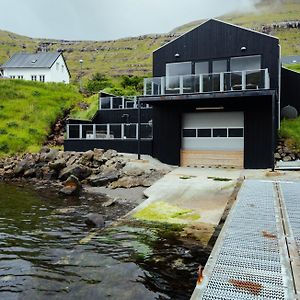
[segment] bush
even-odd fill
[[[109,79],[104,75],[100,73],[95,73],[97,74],[93,75],[92,79],[87,82],[86,89],[89,93],[97,93],[106,88],[110,87],[114,86],[113,85],[110,79]]]

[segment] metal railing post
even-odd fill
[[[107,138],[110,138],[110,124],[107,124],[107,128],[106,132],[107,130],[106,134]]]
[[[154,95],[154,83],[152,80],[151,85],[151,95]]]
[[[79,139],[82,139],[82,124],[79,124]]]
[[[99,101],[99,110],[103,109],[102,108],[101,101],[102,103],[101,98],[100,96]]]
[[[165,77],[161,77],[161,95],[165,95]]]
[[[110,109],[113,109],[113,97],[110,97]]]
[[[222,71],[220,74],[220,92],[223,92],[224,90],[224,74]]]
[[[265,89],[270,89],[270,79],[268,69],[267,67],[265,70]]]
[[[67,139],[69,139],[69,135],[70,137],[69,132],[69,125],[68,123],[66,127],[67,131]]]
[[[122,107],[124,110],[125,106],[125,98],[126,97],[122,96]]]
[[[183,76],[182,75],[179,77],[180,81],[180,94],[183,94]]]
[[[124,139],[124,123],[122,123],[121,126],[121,139]]]
[[[246,71],[242,71],[242,90],[246,90]]]
[[[202,93],[203,93],[203,74],[200,74],[199,77],[199,92]]]
[[[96,139],[96,124],[93,124],[93,138]]]

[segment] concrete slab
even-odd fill
[[[131,215],[134,215],[138,212],[144,209],[155,202],[162,201],[177,208],[189,210],[200,215],[200,218],[192,220],[181,217],[182,224],[198,223],[202,223],[214,225],[218,224],[221,218],[227,203],[241,174],[241,170],[231,169],[213,169],[191,168],[184,168],[180,167],[167,174],[144,192],[148,199],[132,211]],[[172,219],[167,221],[172,223]]]

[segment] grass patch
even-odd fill
[[[0,80],[0,156],[9,155],[31,151],[35,152],[39,150],[50,131],[51,126],[59,116],[62,116],[64,111],[69,109],[82,100],[82,96],[75,86],[55,83],[45,83],[17,80]]]
[[[288,120],[284,119],[281,123],[281,127],[279,132],[279,136],[284,139],[285,139],[285,142],[290,149],[291,147],[291,150],[295,150],[296,152],[300,152],[300,117],[297,118],[292,120]]]
[[[232,181],[232,179],[228,178],[214,177],[210,177],[212,176],[206,178],[211,179],[215,181],[221,181],[225,182]]]
[[[141,210],[134,214],[134,218],[141,220],[147,221],[158,222],[168,223],[181,224],[190,222],[195,221],[200,219],[200,215],[188,209],[183,209],[177,206],[168,203],[163,201],[158,201],[149,205],[145,208]]]

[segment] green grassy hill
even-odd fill
[[[83,68],[84,78],[89,78],[93,74],[98,72],[111,76],[119,76],[124,74],[131,75],[147,76],[151,74],[152,64],[152,51],[171,40],[175,37],[200,24],[204,20],[199,20],[177,28],[171,32],[163,35],[159,34],[155,35],[151,35],[108,41],[76,41],[35,39],[22,36],[12,33],[4,31],[0,31],[0,64],[6,61],[13,53],[21,51],[33,52],[38,50],[42,43],[47,43],[51,51],[63,50],[71,72],[73,81],[77,80],[80,73],[80,67],[79,60],[84,59]],[[283,55],[300,55],[300,28],[285,28],[285,22],[299,20],[300,12],[300,0],[262,0],[256,7],[256,11],[250,11],[227,14],[218,18],[226,21],[260,31],[267,30],[271,34],[280,38],[281,42]],[[278,28],[273,29],[275,22]]]
[[[68,110],[73,107],[82,100],[82,95],[78,92],[77,88],[71,85],[14,80],[0,80],[0,156],[10,154],[21,153],[27,151],[38,151],[45,140],[50,131],[51,125],[55,122],[58,117],[63,115],[64,111]]]

